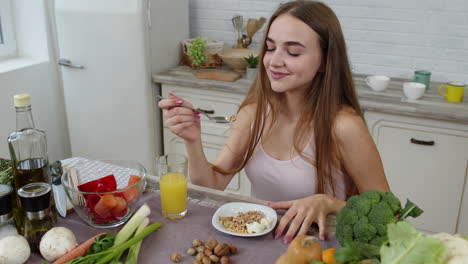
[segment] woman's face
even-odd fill
[[[273,91],[278,92],[282,92],[297,91],[307,89],[310,85],[321,65],[322,55],[319,39],[319,35],[306,24],[300,20],[288,14],[283,14],[275,19],[272,23],[266,39],[267,48],[263,60]]]

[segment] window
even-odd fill
[[[10,0],[0,0],[0,60],[4,58],[11,57],[15,56],[17,50],[15,37],[13,27],[13,22],[11,4]]]

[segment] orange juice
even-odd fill
[[[187,202],[187,179],[184,174],[176,173],[169,173],[164,175],[160,179],[160,193],[163,216],[170,218],[181,218],[185,215]]]

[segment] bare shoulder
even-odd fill
[[[338,113],[335,119],[333,129],[334,134],[339,142],[343,142],[354,139],[357,137],[361,137],[363,134],[368,134],[368,129],[366,124],[362,117],[352,108],[348,106],[344,106]]]
[[[248,104],[239,109],[238,113],[237,114],[236,121],[238,121],[245,124],[248,123],[248,124],[252,123],[255,118],[255,116],[257,105],[255,104]]]

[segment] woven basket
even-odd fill
[[[216,54],[223,50],[224,45],[224,41],[207,40],[207,44],[206,46],[205,53],[208,55],[203,64],[196,66],[192,64],[192,60],[187,54],[187,46],[195,39],[187,39],[182,42],[182,46],[183,56],[181,64],[185,64],[190,66],[192,68],[217,68],[222,66],[222,59]]]

